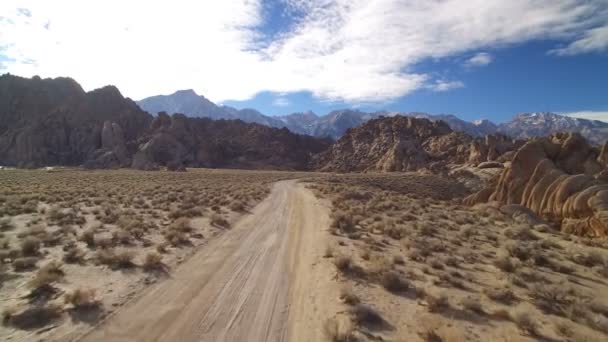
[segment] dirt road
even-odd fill
[[[320,339],[320,305],[328,291],[320,289],[320,277],[327,278],[331,276],[327,271],[313,272],[313,268],[318,267],[323,247],[319,241],[328,223],[327,208],[318,201],[310,191],[294,181],[283,181],[275,184],[270,196],[237,222],[233,228],[212,241],[173,272],[170,278],[150,287],[136,300],[118,311],[106,321],[83,337],[82,341],[293,341],[315,341]],[[317,325],[315,329],[310,329],[309,324]]]

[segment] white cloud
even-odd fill
[[[428,88],[434,91],[439,92],[443,92],[455,89],[464,88],[465,86],[463,82],[459,81],[436,80],[433,84],[428,85]]]
[[[266,21],[263,0],[247,0],[198,1],[190,0],[161,1],[153,0],[144,2],[109,0],[1,0],[0,5],[0,52],[15,61],[3,61],[6,71],[23,76],[39,75],[43,77],[72,76],[87,90],[109,84],[117,85],[125,95],[138,99],[147,96],[192,88],[214,101],[245,100],[262,91],[281,92],[309,91],[322,100],[343,100],[353,102],[388,101],[424,87],[450,88],[450,82],[435,79],[412,68],[416,63],[429,58],[442,58],[534,39],[553,38],[569,42],[597,34],[592,30],[608,21],[608,6],[605,1],[553,0],[447,0],[439,1],[417,0],[283,0],[294,13],[295,23],[267,44],[259,27]],[[27,9],[31,16],[24,15],[20,9]]]
[[[290,101],[288,99],[281,97],[274,99],[274,101],[272,103],[273,106],[280,107],[286,107],[290,105]]]
[[[586,119],[593,120],[597,120],[601,121],[608,122],[608,111],[578,111],[580,112],[560,113],[563,115],[570,116],[570,117]]]
[[[555,49],[549,52],[554,54],[563,56],[594,52],[599,52],[608,50],[608,25],[591,29],[585,32],[580,39],[576,40],[563,48]]]
[[[485,52],[481,52],[476,54],[467,60],[465,63],[466,66],[471,67],[485,66],[489,64],[493,61],[493,56],[490,54]]]

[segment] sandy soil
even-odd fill
[[[317,243],[329,221],[327,207],[317,200],[311,192],[294,181],[283,181],[275,184],[270,196],[256,207],[230,230],[211,242],[179,267],[168,279],[150,287],[132,302],[116,312],[79,340],[86,341],[303,341],[317,341],[322,338],[321,323],[333,309],[330,305],[323,305],[329,297],[336,298],[337,289],[321,286],[329,281],[333,272],[320,261],[324,245]]]

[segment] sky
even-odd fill
[[[220,1],[14,0],[1,0],[0,5],[0,72],[27,77],[72,77],[88,91],[110,84],[117,86],[124,95],[136,100],[159,94],[169,94],[181,89],[191,89],[215,102],[240,108],[251,107],[271,116],[311,110],[320,115],[341,108],[454,114],[466,120],[485,118],[501,123],[522,112],[547,111],[608,121],[608,0],[224,0]]]

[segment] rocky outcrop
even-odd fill
[[[370,172],[414,171],[421,169],[440,170],[449,164],[477,164],[484,161],[493,161],[517,145],[503,136],[489,136],[485,138],[474,138],[462,132],[453,132],[447,124],[442,121],[433,121],[426,119],[398,116],[371,120],[359,127],[351,129],[330,148],[315,158],[313,162],[317,170],[326,171],[349,172],[355,171]]]
[[[0,165],[24,167],[38,167],[50,165],[83,166],[89,168],[107,168],[134,167],[139,169],[152,170],[164,167],[174,170],[182,170],[186,167],[214,167],[272,169],[307,169],[311,155],[327,148],[331,142],[327,140],[293,134],[286,129],[280,129],[234,120],[216,120],[191,118],[178,114],[172,116],[162,113],[155,117],[143,111],[131,100],[122,96],[116,87],[109,86],[86,93],[75,81],[67,78],[43,79],[36,77],[29,79],[4,74],[0,79]]]
[[[110,86],[85,93],[76,82],[69,78],[43,79],[36,77],[29,79],[4,74],[0,79],[0,162],[4,165],[24,167],[37,167],[49,165],[87,165],[93,167],[117,167],[128,165],[129,147],[126,141],[133,140],[143,132],[151,120],[150,116],[144,112],[132,101],[123,97],[115,87]]]
[[[547,138],[539,138],[529,141],[517,151],[510,166],[503,171],[495,187],[483,190],[465,199],[465,203],[472,204],[490,201],[497,201],[504,204],[516,204],[524,206],[543,218],[558,223],[563,231],[580,235],[597,236],[608,236],[608,183],[603,176],[606,171],[606,164],[602,160],[600,151],[590,146],[582,136],[576,133],[560,133]]]
[[[181,114],[168,115],[162,111],[152,122],[149,129],[138,141],[139,148],[133,159],[132,168],[151,170],[164,166],[177,169],[184,167],[240,168],[299,170],[307,169],[312,155],[326,149],[331,141],[293,134],[286,129],[273,128],[261,125],[229,120],[213,120],[205,118],[189,118]]]

